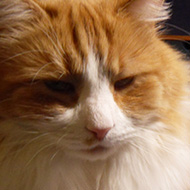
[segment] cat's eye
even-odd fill
[[[127,77],[129,78],[122,79],[115,82],[114,86],[115,90],[121,90],[126,88],[131,85],[134,81],[134,77]]]
[[[46,81],[44,82],[47,88],[53,91],[61,93],[74,93],[75,91],[75,87],[72,83],[61,81]]]

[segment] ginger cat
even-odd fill
[[[163,42],[158,24],[168,18],[168,6],[161,0],[0,0],[0,7],[0,149],[0,190],[190,190],[190,147],[189,143],[190,123],[190,103],[188,86],[189,76],[187,64],[182,55]]]

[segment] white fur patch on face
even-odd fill
[[[102,65],[100,65],[99,61],[98,61],[93,53],[90,53],[87,65],[84,74],[85,80],[84,89],[81,100],[82,100],[82,104],[84,104],[85,112],[86,116],[88,116],[86,122],[87,127],[92,128],[90,127],[95,127],[101,129],[108,128],[112,128],[115,126],[114,115],[115,102],[114,101],[113,96],[109,88],[109,82],[107,78],[106,77],[105,73],[103,73]]]
[[[113,95],[110,89],[110,82],[105,71],[102,66],[106,66],[104,62],[102,64],[93,52],[91,52],[85,65],[83,76],[84,78],[83,87],[81,90],[78,102],[74,108],[68,109],[62,114],[55,117],[51,123],[47,124],[48,128],[53,128],[54,132],[56,129],[60,132],[57,133],[59,145],[63,146],[68,152],[72,152],[78,155],[81,153],[83,158],[91,159],[101,159],[105,158],[114,152],[119,146],[125,142],[125,138],[127,138],[128,134],[134,130],[132,122],[122,111],[118,106],[114,99]],[[105,136],[102,140],[96,138],[93,132],[94,129],[99,130],[104,130],[109,129],[108,133]],[[96,155],[92,153],[88,154],[82,152],[88,150],[97,148],[98,152]],[[103,151],[104,155],[98,151],[103,147],[109,149],[109,151]],[[90,141],[90,144],[86,143],[86,141]]]
[[[110,83],[107,77],[106,71],[104,71],[103,66],[105,66],[105,63],[100,63],[98,59],[95,54],[91,52],[88,57],[88,61],[84,70],[84,85],[81,95],[80,93],[79,105],[80,105],[77,109],[78,117],[81,120],[77,123],[82,123],[82,126],[79,126],[85,130],[85,128],[91,130],[95,128],[99,130],[103,130],[108,128],[110,129],[104,139],[100,144],[104,146],[113,146],[120,142],[130,131],[133,131],[132,123],[129,118],[126,117],[122,111],[118,106],[114,99],[113,95],[110,89]],[[88,136],[93,134],[89,133],[85,133],[84,138],[88,138]]]

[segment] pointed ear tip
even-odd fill
[[[121,10],[122,10],[122,12],[126,11],[131,13],[131,15],[132,15],[139,19],[143,21],[150,21],[157,22],[165,20],[169,18],[170,14],[170,3],[166,2],[164,1],[166,0],[117,0],[116,2],[120,3],[119,4],[119,8],[116,9]]]

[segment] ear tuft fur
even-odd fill
[[[157,22],[159,22],[168,19],[169,15],[169,10],[170,4],[162,2],[164,1],[162,0],[120,0],[118,1],[117,2],[117,8],[116,10],[118,13],[119,14],[127,12],[142,21]]]
[[[26,0],[1,0],[0,5],[0,35],[1,43],[8,35],[10,40],[11,39],[15,39],[22,33],[27,31],[29,25],[31,28],[31,24],[38,18],[40,18],[40,10],[36,3],[34,1]]]

